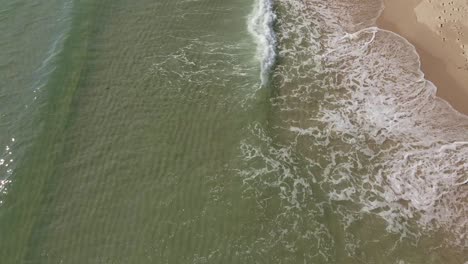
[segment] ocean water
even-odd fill
[[[0,263],[370,263],[468,263],[468,188],[468,118],[454,111],[449,104],[435,96],[436,86],[424,79],[414,47],[398,35],[375,27],[375,21],[384,6],[378,0],[245,0],[231,1],[209,0],[102,0],[64,0],[42,1],[7,0],[0,6],[0,135]]]

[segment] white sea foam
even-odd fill
[[[342,218],[341,223],[347,228],[357,221],[362,221],[364,215],[372,215],[385,221],[387,231],[415,243],[423,236],[433,239],[431,234],[441,231],[445,234],[434,243],[442,248],[447,245],[468,247],[466,236],[468,194],[465,189],[468,173],[468,118],[458,113],[446,102],[435,95],[437,88],[425,78],[420,69],[419,57],[413,46],[397,34],[374,27],[375,20],[382,10],[381,1],[315,0],[306,1],[278,0],[279,5],[289,14],[277,18],[278,55],[282,61],[276,67],[273,77],[279,89],[277,97],[273,98],[273,106],[279,110],[274,132],[281,134],[281,145],[266,135],[253,132],[265,144],[275,144],[270,148],[244,144],[242,149],[249,161],[256,160],[265,164],[263,168],[257,164],[243,174],[249,186],[255,186],[260,194],[266,187],[283,186],[278,191],[288,213],[293,214],[291,208],[305,208],[318,201],[311,197],[306,188],[316,184],[332,201],[349,204],[336,209]],[[310,214],[320,214],[321,207],[317,205]],[[299,166],[299,160],[306,160],[308,164]],[[303,180],[310,185],[297,185]],[[355,236],[350,243],[357,243]]]
[[[436,87],[431,83],[425,80],[420,68],[419,58],[413,46],[397,34],[374,27],[360,29],[353,33],[336,34],[329,43],[334,43],[327,48],[324,65],[328,70],[339,69],[339,80],[332,83],[336,88],[344,90],[344,94],[335,95],[333,99],[335,107],[322,109],[322,120],[341,137],[358,137],[362,135],[367,138],[367,142],[356,143],[354,152],[358,153],[370,148],[369,141],[377,143],[381,154],[368,174],[360,175],[362,181],[368,183],[371,189],[358,190],[356,185],[346,188],[334,198],[342,199],[343,195],[351,190],[361,192],[359,200],[365,211],[375,212],[388,222],[388,229],[397,232],[409,232],[409,223],[415,219],[423,229],[442,228],[454,234],[448,242],[466,246],[466,241],[464,229],[468,223],[466,217],[467,213],[465,204],[468,196],[459,186],[468,176],[468,146],[462,143],[468,139],[468,118],[454,111],[447,103],[435,95]],[[382,197],[383,201],[375,201],[370,198],[375,195]]]
[[[255,0],[255,4],[253,10],[248,19],[248,30],[253,37],[257,45],[256,57],[261,62],[261,76],[260,76],[262,85],[267,84],[271,69],[275,63],[276,51],[276,36],[273,28],[276,17],[273,11],[273,4],[272,0]]]

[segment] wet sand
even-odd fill
[[[446,100],[458,111],[468,115],[468,1],[464,0],[384,0],[385,8],[377,22],[379,27],[395,32],[404,37],[414,45],[421,58],[422,69],[427,79],[433,82],[438,87],[437,95]]]

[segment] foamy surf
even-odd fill
[[[272,0],[255,0],[255,4],[253,10],[248,19],[248,29],[251,35],[253,36],[257,46],[256,57],[260,62],[261,66],[261,74],[260,76],[262,85],[267,84],[270,71],[275,62],[276,52],[276,36],[273,27],[276,16],[273,10],[273,5]]]
[[[306,229],[315,219],[301,217],[303,212],[316,216],[327,217],[326,208],[333,207],[342,228],[339,233],[344,235],[343,250],[350,260],[359,252],[367,251],[367,261],[378,263],[412,263],[410,259],[403,256],[383,262],[378,256],[372,257],[373,248],[363,241],[375,239],[377,244],[398,256],[402,252],[424,252],[426,247],[440,248],[431,257],[421,256],[422,263],[461,263],[452,260],[440,262],[447,250],[452,250],[453,259],[460,259],[466,245],[466,202],[468,198],[466,191],[468,148],[467,142],[468,118],[457,113],[444,101],[436,96],[436,87],[425,79],[420,69],[419,58],[413,46],[400,36],[375,27],[375,20],[382,10],[382,1],[322,0],[299,1],[291,0],[276,1],[280,13],[277,19],[278,62],[272,75],[278,95],[272,98],[272,121],[265,125],[253,125],[251,133],[257,139],[241,143],[242,156],[251,167],[241,172],[249,194],[254,193],[258,199],[278,199],[283,207],[272,226],[279,227],[283,232],[265,234],[262,239],[276,241],[289,248],[307,244],[309,250],[321,255],[306,257],[336,263],[356,263],[351,261],[339,262],[330,257],[341,245],[334,244],[335,230],[326,228]],[[299,233],[305,230],[315,231],[313,240],[298,236],[295,241],[284,242],[284,234]],[[362,234],[359,228],[372,222],[373,234]]]

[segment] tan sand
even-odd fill
[[[437,95],[446,100],[458,111],[468,115],[468,0],[384,0],[385,8],[381,16],[377,22],[379,27],[398,33],[412,43],[421,57],[422,69],[427,79],[433,82],[438,88]]]

